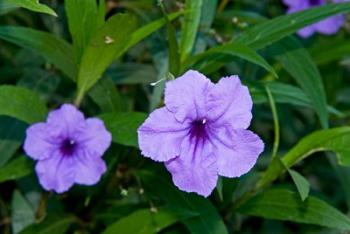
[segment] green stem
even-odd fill
[[[47,202],[49,194],[48,192],[43,192],[41,195],[41,196],[37,212],[36,213],[36,219],[37,221],[41,221],[46,215]]]
[[[276,107],[274,99],[268,85],[265,85],[265,87],[267,94],[273,117],[274,127],[274,140],[272,154],[272,158],[276,157],[278,150],[280,139],[280,129],[278,116]]]
[[[76,98],[74,102],[74,105],[77,107],[79,107],[84,97],[84,92],[80,91],[79,90]]]

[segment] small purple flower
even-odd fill
[[[298,31],[298,35],[305,38],[309,37],[316,32],[327,35],[331,35],[337,33],[340,28],[345,24],[345,19],[344,15],[336,15],[308,26]],[[308,9],[309,8],[326,4],[328,0],[283,0],[284,4],[288,5],[288,9],[287,13],[292,13]],[[344,2],[348,0],[331,0],[335,3]]]
[[[104,153],[111,144],[111,135],[106,129],[103,122],[99,119],[95,118],[91,118],[85,119],[83,114],[74,106],[70,104],[63,104],[60,108],[49,113],[47,122],[33,124],[27,130],[24,148],[26,154],[35,160],[38,160],[35,169],[41,185],[47,190],[53,190],[58,193],[66,192],[75,183],[86,185],[92,185],[98,182],[101,176],[106,170],[106,164],[101,158]]]
[[[242,85],[238,76],[231,76],[222,79],[215,85],[201,73],[190,70],[180,77],[166,84],[165,97],[165,107],[155,110],[138,130],[139,145],[143,155],[159,162],[165,162],[166,167],[171,174],[173,181],[178,188],[187,192],[194,192],[204,196],[209,196],[216,185],[218,176],[233,177],[238,177],[248,172],[255,164],[259,155],[263,151],[264,145],[260,138],[255,134],[247,129],[251,121],[252,100],[247,87]]]

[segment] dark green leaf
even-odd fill
[[[33,173],[33,164],[31,160],[26,157],[26,156],[23,155],[18,158],[11,161],[9,163],[2,167],[0,167],[0,183],[3,182],[10,180],[15,180],[24,177]]]
[[[44,13],[55,16],[57,16],[57,15],[52,9],[45,5],[40,3],[38,0],[1,0],[0,5],[0,15],[16,8],[21,7],[35,12]]]
[[[288,169],[288,171],[292,178],[296,186],[302,201],[303,201],[308,197],[310,189],[310,185],[308,181],[301,175],[297,172],[291,169]]]
[[[248,201],[238,208],[238,212],[243,214],[267,218],[272,219],[285,220],[302,223],[319,225],[332,228],[344,230],[350,230],[350,219],[346,216],[325,202],[317,198],[311,196],[303,202],[302,202],[297,193],[282,189],[272,189],[259,194]]]
[[[120,113],[116,112],[114,113],[110,113],[104,114],[100,116],[105,123],[107,129],[112,133],[113,142],[115,142],[123,145],[139,147],[138,146],[137,128],[143,123],[147,116],[145,113],[134,112],[124,113]]]
[[[70,225],[75,222],[75,217],[70,215],[58,216],[60,215],[48,215],[42,222],[30,225],[21,232],[21,234],[65,234]]]
[[[83,55],[78,76],[78,87],[79,97],[81,98],[84,93],[92,87],[102,76],[107,67],[112,63],[114,59],[120,56],[129,42],[131,33],[133,32],[136,25],[136,19],[130,15],[124,14],[116,14],[109,19],[93,36]]]
[[[26,227],[35,222],[35,210],[31,206],[24,196],[18,191],[15,191],[13,195],[11,204],[12,212],[11,217],[13,233],[17,234],[18,233]]]
[[[12,26],[0,26],[0,38],[4,40],[8,41],[17,45],[34,51],[38,53],[44,57],[58,68],[69,77],[74,80],[76,79],[76,75],[77,71],[73,58],[72,48],[70,44],[63,40],[54,36],[52,34],[35,30],[29,28]]]
[[[0,115],[4,115],[12,117],[23,121],[30,124],[31,123],[41,121],[45,118],[47,113],[47,109],[44,103],[40,99],[37,94],[27,89],[13,86],[4,85],[0,87]]]
[[[106,72],[106,76],[113,80],[116,84],[151,84],[151,83],[156,81],[157,75],[157,73],[154,67],[150,65],[147,64],[129,63],[118,64],[120,63],[116,64],[113,64]]]

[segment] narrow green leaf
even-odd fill
[[[310,53],[312,58],[315,63],[321,65],[326,64],[332,61],[342,59],[343,57],[347,57],[350,53],[350,44],[349,44],[347,39],[338,40],[334,39],[330,40],[328,40],[324,43],[314,43],[314,44],[309,50]]]
[[[57,17],[57,14],[50,8],[46,5],[40,3],[39,0],[1,0],[0,3],[0,16],[3,12],[7,12],[16,8],[21,7],[35,12],[44,13]]]
[[[15,180],[24,177],[33,173],[33,164],[31,160],[26,157],[26,156],[23,155],[18,158],[11,161],[9,163],[2,167],[0,167],[0,183],[3,182],[10,180]]]
[[[350,230],[350,219],[339,211],[325,202],[317,198],[311,196],[303,202],[300,199],[298,194],[284,189],[270,189],[252,198],[238,208],[238,212],[242,213],[242,214],[255,216],[272,219],[283,220],[302,223],[319,225],[331,228],[345,230]]]
[[[72,50],[71,45],[65,41],[52,35],[52,34],[23,27],[11,26],[0,26],[0,38],[15,44],[21,47],[29,49],[39,54],[52,63],[58,68],[65,74],[69,77],[74,80],[76,79],[77,70],[76,66],[74,62]]]
[[[310,189],[310,185],[308,181],[301,175],[298,172],[291,169],[288,169],[288,171],[292,178],[294,183],[295,183],[296,187],[298,191],[302,201],[306,201],[304,200],[308,197]]]
[[[182,28],[180,43],[180,47],[181,61],[185,61],[192,51],[196,37],[199,24],[201,16],[201,12],[202,0],[186,0],[185,3],[185,9],[184,20]]]
[[[272,49],[279,52],[276,56],[277,59],[291,76],[294,78],[304,91],[309,98],[317,113],[323,128],[328,128],[328,116],[326,96],[320,73],[317,68],[312,59],[308,53],[303,47],[301,43],[296,39],[292,37],[288,37],[273,45]]]
[[[121,219],[109,226],[107,228],[103,233],[104,234],[127,233],[138,234],[152,234],[160,232],[163,229],[183,219],[191,217],[186,213],[182,212],[178,208],[178,210],[166,208],[156,208],[155,212],[148,209],[144,209],[138,210],[131,214]]]
[[[33,224],[24,229],[20,234],[65,234],[70,225],[74,223],[75,221],[75,217],[70,215],[55,215],[49,214],[42,222]]]
[[[104,22],[99,19],[98,14],[99,14],[96,0],[65,0],[65,9],[67,14],[68,20],[69,29],[72,36],[74,52],[75,57],[77,64],[79,64],[85,48],[88,44],[91,38],[94,34],[98,28],[102,26]]]
[[[40,99],[37,94],[27,89],[8,85],[0,86],[0,115],[4,115],[12,117],[23,121],[30,124],[31,123],[41,121],[45,118],[48,110],[44,103]]]
[[[120,56],[129,42],[131,33],[133,32],[136,25],[136,19],[130,15],[124,14],[116,14],[109,19],[93,36],[83,55],[78,75],[78,90],[80,98],[88,90],[99,80],[106,69],[113,61],[116,58]]]
[[[240,42],[257,49],[265,47],[293,33],[306,26],[314,23],[333,15],[350,11],[350,3],[341,3],[337,4],[335,3],[333,4],[327,4],[319,7],[315,7],[302,11],[290,14],[286,14],[276,18],[265,21],[257,25],[250,28],[246,31],[239,35],[233,42]]]
[[[128,112],[122,113],[115,112],[113,113],[109,113],[101,115],[100,117],[105,123],[106,127],[111,133],[113,142],[115,142],[124,145],[138,147],[138,141],[137,130],[139,126],[143,123],[147,116],[145,113],[133,112],[126,113]]]
[[[205,60],[205,62],[211,61],[215,61],[216,60],[218,55],[228,55],[229,57],[227,58],[231,59],[232,56],[241,58],[251,62],[260,66],[264,68],[271,73],[276,77],[278,77],[278,76],[274,69],[268,64],[266,60],[253,50],[243,44],[239,43],[231,43],[233,44],[228,44],[220,46],[214,47],[202,53],[192,57],[187,61],[187,67],[191,67],[193,63],[194,64],[202,60]]]
[[[13,233],[17,234],[18,233],[26,227],[35,222],[35,210],[31,206],[24,196],[18,191],[14,191],[11,204],[12,215],[11,213],[11,221]]]

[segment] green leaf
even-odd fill
[[[187,211],[190,215],[197,214],[197,216],[192,218],[186,219],[182,221],[190,231],[193,234],[201,234],[205,233],[216,234],[224,234],[228,233],[224,223],[217,211],[210,201],[202,197],[192,194],[182,192],[171,183],[169,176],[165,175],[163,171],[152,169],[152,173],[148,171],[139,171],[138,174],[145,187],[145,192],[152,194],[158,198],[162,198],[166,202],[168,206],[172,206],[183,211]],[[153,185],[157,184],[157,186]]]
[[[13,232],[13,233],[17,234],[18,233],[26,227],[35,222],[35,210],[31,206],[24,196],[18,191],[16,190],[13,194],[11,205],[12,214],[11,215],[11,221]]]
[[[138,43],[142,40],[156,31],[162,27],[167,23],[166,19],[162,18],[161,18],[150,23],[137,29],[137,30],[133,32],[129,41],[128,44],[124,50],[125,51],[126,51]],[[175,19],[183,13],[181,12],[176,12],[167,15],[169,21],[171,21]]]
[[[309,50],[310,53],[312,58],[315,63],[321,65],[326,64],[332,61],[340,59],[344,57],[347,57],[350,53],[350,44],[349,44],[347,39],[339,40],[333,39],[332,37],[332,40],[328,40],[324,43],[320,42],[321,43],[314,43],[314,44]]]
[[[195,41],[199,24],[201,16],[201,12],[202,0],[186,0],[185,3],[185,9],[184,20],[182,28],[180,43],[180,47],[181,61],[185,61],[190,54],[191,54]]]
[[[106,76],[113,80],[114,84],[144,84],[148,85],[156,81],[157,73],[157,72],[154,67],[154,66],[148,64],[132,63],[120,63],[116,64],[112,64],[112,65],[106,72]]]
[[[48,110],[44,103],[40,99],[37,94],[27,89],[8,85],[0,86],[0,115],[4,115],[12,117],[23,121],[30,124],[36,122],[42,121],[46,116]]]
[[[82,97],[86,91],[90,89],[102,76],[107,67],[112,63],[114,59],[120,56],[129,42],[131,33],[133,32],[136,25],[136,19],[130,15],[124,14],[116,14],[109,19],[93,36],[83,55],[78,75],[78,97]]]
[[[257,49],[265,47],[293,33],[306,26],[314,23],[333,15],[350,11],[350,3],[341,3],[337,4],[327,4],[319,7],[315,7],[302,11],[290,14],[286,14],[276,18],[269,20],[263,22],[257,25],[250,28],[246,31],[239,35],[234,41],[243,43],[250,47]]]
[[[24,229],[20,234],[65,234],[71,224],[75,222],[75,217],[70,215],[66,215],[62,216],[49,214],[42,222],[33,224]]]
[[[278,76],[274,69],[268,64],[266,60],[253,50],[243,44],[239,43],[231,43],[233,44],[228,44],[220,46],[214,47],[208,50],[207,51],[197,55],[190,58],[188,62],[187,67],[191,67],[191,65],[198,62],[202,60],[205,60],[206,62],[210,61],[214,61],[216,60],[218,55],[227,55],[230,60],[232,56],[241,58],[251,62],[260,66],[264,68],[268,71],[272,73],[275,77],[279,77]]]
[[[297,172],[291,169],[288,169],[288,171],[292,178],[296,186],[302,201],[306,201],[304,200],[308,197],[310,189],[310,185],[308,181],[301,175]]]
[[[0,16],[4,11],[4,13],[19,7],[21,7],[35,12],[44,13],[57,17],[57,15],[52,9],[45,5],[40,3],[39,0],[1,0],[0,5]]]
[[[290,221],[309,224],[313,224],[336,229],[346,230],[350,230],[350,219],[346,216],[325,202],[317,198],[311,196],[303,202],[300,199],[298,194],[284,189],[271,189],[264,192],[249,200],[238,208],[238,212],[243,213],[241,214],[256,216],[265,218]]]
[[[103,25],[104,21],[99,19],[99,12],[96,0],[65,0],[65,9],[67,14],[68,20],[69,29],[72,36],[74,52],[75,57],[77,64],[79,64],[85,48],[86,48],[91,38],[99,27]]]
[[[128,112],[130,113],[124,112],[119,113],[115,112],[113,113],[109,113],[101,115],[100,118],[105,122],[106,128],[112,133],[112,141],[123,145],[130,146],[138,147],[138,141],[137,130],[139,126],[143,123],[147,116],[145,113],[133,112]]]
[[[138,234],[152,234],[160,232],[163,229],[183,219],[191,217],[186,213],[181,212],[181,210],[178,210],[166,208],[156,208],[156,210],[152,211],[149,209],[144,209],[138,210],[131,214],[121,219],[109,226],[107,228],[103,233],[104,234],[127,233]]]
[[[111,79],[107,78],[103,78],[90,90],[89,95],[93,100],[100,108],[103,113],[112,112],[120,112],[125,110],[125,106],[117,88],[116,88],[114,83]]]
[[[1,151],[0,158],[0,167],[4,166],[7,162],[15,153],[18,149],[22,143],[24,138],[25,132],[26,127],[27,129],[27,124],[24,123],[13,118],[4,116],[0,116],[0,153]],[[0,170],[0,174],[2,173]]]
[[[39,31],[23,27],[9,26],[0,26],[0,38],[15,44],[21,47],[29,49],[38,53],[50,62],[54,64],[58,68],[65,74],[69,77],[74,80],[76,79],[77,68],[74,62],[72,50],[71,45],[65,41],[49,33]]]
[[[23,155],[18,158],[11,161],[9,163],[2,167],[0,167],[0,183],[3,182],[10,180],[15,180],[24,177],[33,173],[33,165],[32,161],[27,158],[27,157]]]

